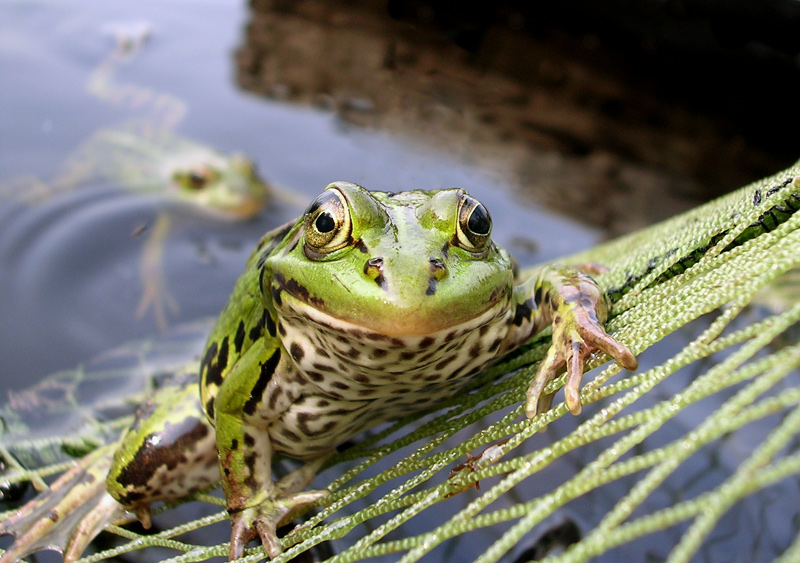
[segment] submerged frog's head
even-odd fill
[[[195,154],[179,163],[175,163],[171,175],[173,193],[179,201],[188,203],[214,215],[232,219],[247,219],[256,215],[266,205],[271,189],[258,175],[252,161],[241,155],[226,156],[206,150],[203,154]]]
[[[427,335],[462,325],[508,306],[513,286],[512,261],[507,253],[491,240],[492,223],[488,211],[481,203],[461,189],[393,193],[371,192],[353,183],[337,182],[332,184],[312,203],[276,249],[266,256],[263,265],[261,283],[266,303],[274,318],[302,319],[335,325],[338,320],[362,328],[368,332],[391,336]]]

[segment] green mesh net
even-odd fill
[[[370,559],[408,562],[422,560],[524,561],[545,556],[547,561],[585,561],[599,556],[637,560],[727,560],[731,548],[743,560],[800,561],[799,519],[800,432],[800,275],[800,190],[800,165],[678,217],[564,260],[573,264],[600,263],[609,270],[595,278],[615,300],[608,330],[641,358],[638,372],[624,375],[604,357],[592,357],[581,395],[585,410],[578,418],[570,416],[557,395],[552,411],[528,421],[522,412],[525,391],[549,343],[548,331],[486,372],[471,388],[446,402],[434,413],[423,413],[379,427],[342,450],[319,476],[314,487],[329,489],[330,495],[283,537],[284,553],[275,561],[287,561],[310,549],[319,558],[342,563]],[[102,363],[51,379],[53,405],[67,405],[61,415],[80,418],[69,435],[36,435],[6,406],[6,433],[0,441],[1,453],[11,460],[2,478],[6,483],[41,482],[66,467],[69,457],[109,440],[126,421],[123,406],[133,404],[158,374],[179,371],[202,343],[203,325],[183,340],[131,347],[103,361],[129,360],[118,367]],[[225,539],[230,531],[219,492],[210,492],[183,506],[162,508],[157,532],[144,535],[112,525],[108,531],[119,537],[79,561],[86,563],[123,555],[144,560],[201,561],[226,555]],[[129,375],[134,363],[144,383],[122,403],[95,401],[88,413],[74,391],[81,383],[109,381],[110,374]],[[575,538],[556,537],[566,521],[574,523]],[[264,560],[262,549],[251,547],[243,561]],[[744,508],[751,521],[735,519]],[[563,385],[563,378],[549,384],[552,391]],[[41,390],[26,400],[41,401]]]

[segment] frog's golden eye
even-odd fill
[[[488,248],[492,226],[491,218],[486,207],[477,200],[466,194],[460,200],[458,212],[458,219],[456,227],[456,244],[465,250],[475,253],[482,252]]]
[[[218,179],[219,173],[213,169],[207,166],[199,166],[188,171],[177,171],[172,178],[184,188],[191,191],[200,191],[206,188],[209,183]]]
[[[352,224],[348,206],[344,196],[339,190],[331,188],[316,198],[305,212],[304,219],[304,225],[306,254],[310,257],[327,254],[344,247],[351,243]]]

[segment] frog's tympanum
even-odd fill
[[[495,359],[521,345],[547,325],[553,324],[553,343],[529,389],[525,410],[530,418],[549,407],[551,399],[544,387],[566,365],[566,404],[574,414],[580,411],[579,387],[586,357],[597,349],[608,353],[627,369],[636,369],[635,356],[603,331],[608,303],[595,282],[583,273],[564,267],[545,268],[536,279],[516,280],[512,257],[491,240],[492,221],[486,207],[461,189],[391,193],[370,192],[353,183],[339,182],[329,185],[298,220],[267,234],[259,243],[208,340],[199,374],[199,394],[194,381],[164,388],[140,409],[135,424],[116,446],[112,461],[109,447],[84,460],[18,514],[0,525],[0,531],[18,537],[2,562],[48,546],[62,549],[66,557],[76,557],[104,524],[131,511],[147,524],[151,502],[175,499],[214,483],[220,476],[232,525],[230,559],[240,556],[249,540],[259,537],[271,557],[282,552],[275,527],[290,520],[295,512],[325,496],[326,492],[304,490],[337,444],[379,422],[431,407],[450,396]],[[274,483],[270,461],[276,452],[307,462],[301,468]]]

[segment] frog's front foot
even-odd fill
[[[638,368],[638,363],[633,353],[606,333],[595,312],[593,307],[578,306],[573,308],[565,307],[554,316],[552,344],[529,387],[526,397],[526,416],[531,419],[539,413],[546,412],[552,403],[553,394],[544,394],[545,386],[552,380],[556,378],[561,367],[567,365],[567,379],[564,387],[565,401],[570,411],[576,415],[580,413],[581,407],[579,394],[581,378],[586,360],[591,353],[597,350],[606,352],[625,368],[632,371]]]
[[[266,500],[255,506],[237,510],[229,510],[232,527],[231,541],[229,555],[229,559],[233,560],[241,557],[247,544],[251,539],[260,538],[264,547],[271,559],[281,554],[282,548],[277,536],[277,528],[289,522],[298,511],[322,498],[327,495],[327,491],[321,490],[315,490],[289,494],[275,498]]]

